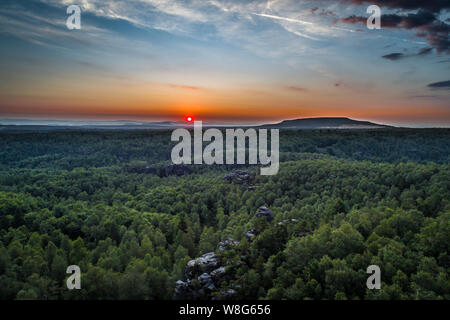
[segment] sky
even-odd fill
[[[450,127],[450,1],[446,0],[280,0],[262,1],[240,0],[132,0],[128,1],[70,0],[1,0],[0,8],[0,118],[111,120],[183,120],[188,115],[203,121],[231,123],[263,123],[306,117],[346,117],[394,125],[426,127]],[[81,7],[81,30],[69,30],[66,25],[68,7],[71,3]],[[381,29],[367,29],[367,7],[374,4],[381,8]]]

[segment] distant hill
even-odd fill
[[[120,120],[104,121],[100,120],[96,121],[88,120],[46,120],[24,119],[0,119],[0,131],[9,130],[59,130],[78,129],[83,130],[98,129],[115,130],[142,129],[153,130],[157,129],[168,130],[176,128],[192,128],[194,124],[185,122],[167,121],[154,122],[140,121]],[[369,129],[392,128],[386,125],[378,124],[366,121],[360,121],[342,117],[323,117],[321,118],[307,118],[291,120],[285,120],[279,123],[273,124],[267,124],[256,126],[257,127],[288,129]],[[224,128],[243,127],[255,127],[254,125],[224,124],[203,122],[203,127],[220,127]]]
[[[366,121],[359,121],[344,117],[322,117],[320,118],[308,118],[289,120],[285,120],[279,123],[275,124],[266,124],[261,127],[264,127],[286,129],[371,129],[392,128],[392,126],[378,124]]]

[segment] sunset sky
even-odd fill
[[[258,1],[230,0],[179,1],[161,0],[109,1],[67,0],[17,1],[2,0],[0,6],[0,118],[73,119],[93,119],[182,120],[188,114],[205,121],[255,123],[307,117],[342,116],[396,125],[415,126],[450,126],[450,0],[371,0],[311,1],[289,0]],[[377,4],[382,8],[381,30],[369,30],[365,24],[367,17],[366,8],[371,4]],[[68,30],[66,26],[66,9],[71,3],[81,6],[81,30]]]

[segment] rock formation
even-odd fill
[[[244,184],[244,183],[247,184],[250,182],[250,175],[247,171],[239,170],[228,174],[224,176],[224,179],[228,181],[229,183]]]
[[[210,252],[188,262],[186,268],[185,273],[186,281],[178,280],[175,285],[174,295],[174,299],[182,300],[187,299],[204,299],[209,297],[211,293],[218,290],[222,282],[228,280],[227,275],[227,267],[223,266],[218,266],[218,258],[214,252]],[[231,239],[226,244],[234,244],[236,240]],[[223,294],[229,294],[226,289]],[[218,294],[223,296],[221,293]]]
[[[274,219],[273,215],[270,210],[270,209],[265,206],[260,206],[262,207],[259,207],[257,212],[256,217],[261,218],[259,217],[263,217],[269,222],[270,222]]]

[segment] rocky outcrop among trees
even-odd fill
[[[236,278],[235,272],[239,266],[246,263],[248,255],[242,252],[241,241],[228,237],[218,243],[217,252],[208,252],[195,259],[188,261],[185,270],[185,281],[179,280],[175,283],[174,299],[185,300],[216,299],[231,299],[237,295],[239,291],[240,285]],[[296,219],[285,219],[277,223],[270,223],[275,219],[269,208],[265,206],[260,206],[257,211],[256,218],[265,218],[268,223],[274,227],[296,224],[300,220]],[[258,238],[261,234],[261,230],[258,231],[255,227],[243,233],[244,238],[249,242],[257,242]],[[230,261],[226,258],[232,250],[236,250],[237,256]],[[310,234],[310,232],[301,232],[301,234],[293,233],[301,237]]]
[[[228,237],[229,238],[227,238],[220,242],[218,247],[219,251],[225,251],[231,249],[232,249],[240,243],[240,241],[236,240],[233,239]]]
[[[223,282],[228,280],[227,275],[228,267],[219,265],[219,260],[214,252],[210,252],[188,262],[185,271],[186,281],[178,280],[175,285],[174,295],[174,299],[182,300],[187,299],[194,300],[211,298],[211,293],[220,289]],[[230,292],[221,290],[228,295]],[[233,244],[235,240],[231,239]]]
[[[245,232],[244,236],[249,240],[253,240],[257,235],[257,233],[256,229],[252,229]]]
[[[274,217],[270,210],[270,209],[265,206],[260,206],[258,209],[256,216],[257,218],[263,217],[269,222],[273,221]]]
[[[249,184],[250,180],[250,175],[247,171],[241,170],[237,170],[237,171],[230,173],[224,176],[224,179],[228,181],[229,183],[242,184]]]

